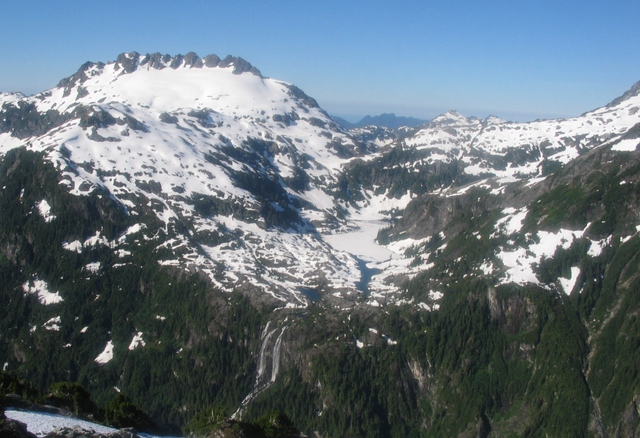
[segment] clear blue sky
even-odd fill
[[[192,50],[201,56],[209,54],[241,56],[261,70],[264,75],[296,84],[320,103],[329,113],[355,120],[367,114],[393,113],[429,119],[450,109],[480,117],[492,114],[512,120],[525,121],[537,118],[572,117],[605,104],[631,87],[640,77],[640,0],[472,1],[376,1],[306,1],[219,1],[159,0],[61,1],[3,0],[0,5],[0,91],[20,91],[30,95],[55,86],[60,79],[74,73],[84,61],[113,61],[121,52],[184,54]]]

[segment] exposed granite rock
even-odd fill
[[[615,99],[605,107],[610,108],[618,105],[624,101],[630,98],[639,94],[640,92],[640,81],[638,81],[628,90],[621,96]]]
[[[319,108],[317,101],[304,93],[301,89],[294,85],[285,83],[280,83],[288,88],[288,95],[301,101],[306,105],[311,108]]]
[[[71,427],[61,427],[57,428],[45,435],[45,438],[136,438],[138,435],[136,430],[132,428],[121,429],[117,431],[105,434],[97,432],[91,429],[85,429],[78,426]]]
[[[166,67],[166,63],[171,60],[171,55],[162,55],[158,52],[154,53],[145,55],[145,56],[140,63],[141,66],[148,64],[150,68],[155,68],[153,69],[161,70]]]
[[[240,57],[233,57],[232,55],[228,55],[222,60],[218,62],[218,67],[225,68],[233,65],[234,69],[232,74],[241,74],[244,72],[250,72],[258,76],[262,77],[262,76],[259,70],[251,65],[249,62]]]
[[[159,119],[164,123],[178,123],[178,118],[169,114],[170,113],[164,112],[160,114]]]
[[[205,66],[210,68],[217,67],[220,61],[220,59],[217,55],[213,54],[209,54],[211,55],[207,55],[204,59],[204,64]]]
[[[229,54],[223,61],[216,54],[211,54],[201,59],[195,52],[190,52],[183,56],[179,54],[172,57],[167,54],[163,55],[158,52],[151,54],[147,54],[143,56],[136,51],[128,53],[121,53],[116,59],[115,66],[116,71],[122,69],[124,74],[132,73],[140,66],[161,70],[167,67],[175,69],[182,66],[189,68],[201,68],[205,66],[209,68],[219,67],[224,68],[233,66],[233,74],[241,74],[245,72],[249,72],[262,78],[262,76],[259,70],[241,57],[235,57]],[[84,82],[88,79],[86,72],[95,67],[102,69],[105,64],[99,63],[87,62],[81,66],[79,70],[73,75],[60,81],[57,86],[65,88],[64,96],[66,96],[70,94],[73,87]],[[82,91],[78,89],[78,98],[83,97]]]
[[[136,51],[129,53],[123,53],[118,56],[116,60],[116,70],[118,67],[122,67],[125,73],[131,73],[137,69],[139,61],[140,56]]]
[[[85,129],[89,127],[100,128],[115,125],[118,121],[109,113],[101,109],[97,110],[97,111],[90,107],[79,107],[74,112],[75,116],[80,118],[79,125],[81,128]]]
[[[64,96],[66,96],[70,94],[72,88],[77,84],[81,84],[86,81],[88,77],[86,73],[90,68],[96,67],[99,69],[103,69],[105,64],[101,62],[97,63],[90,62],[86,62],[81,66],[75,74],[69,77],[63,79],[58,83],[57,87],[65,88]]]
[[[45,112],[39,112],[35,104],[25,101],[21,101],[16,105],[5,103],[0,110],[0,133],[10,132],[12,136],[23,139],[30,136],[41,135],[52,129],[65,123],[76,116],[68,113],[62,114],[56,110],[49,110]]]
[[[183,57],[182,55],[176,55],[172,60],[169,66],[173,69],[176,69],[182,65]]]
[[[188,52],[184,57],[184,62],[185,66],[187,66],[195,68],[202,68],[203,64],[202,60],[198,55],[193,52]]]
[[[0,436],[4,438],[36,438],[36,435],[28,431],[25,424],[14,420],[4,418],[4,413],[0,419]]]

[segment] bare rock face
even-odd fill
[[[61,427],[56,429],[45,435],[45,438],[136,438],[138,435],[136,430],[132,428],[122,429],[112,433],[104,434],[96,432],[93,430],[84,429],[78,426],[72,427]]]
[[[35,438],[35,435],[29,432],[25,424],[14,420],[8,419],[6,417],[3,409],[0,413],[0,436],[4,438]]]

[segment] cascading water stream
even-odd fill
[[[261,335],[262,341],[259,353],[254,388],[244,399],[236,412],[232,415],[232,419],[240,418],[249,403],[275,382],[280,366],[282,339],[283,334],[286,330],[286,326],[281,329],[275,328],[269,332],[269,321],[263,330]],[[281,331],[271,346],[271,341],[274,335],[279,330]],[[269,366],[271,366],[270,378],[267,379],[268,372],[267,371]]]

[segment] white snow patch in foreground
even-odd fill
[[[563,278],[562,277],[558,278],[559,282],[560,282],[562,287],[565,294],[569,295],[575,286],[577,280],[581,272],[580,268],[576,267],[571,267],[571,275],[569,279]]]
[[[94,361],[99,364],[105,364],[112,360],[113,358],[113,349],[114,347],[112,341],[110,340],[105,347],[105,348],[102,353],[98,356],[96,358]]]
[[[38,279],[25,283],[22,287],[26,295],[31,294],[37,294],[38,300],[41,304],[46,305],[55,304],[64,301],[58,292],[53,293],[49,291],[46,283],[42,280]]]
[[[21,411],[10,409],[5,410],[6,417],[26,424],[29,431],[39,436],[43,436],[50,432],[54,429],[60,427],[72,427],[76,425],[88,430],[92,429],[96,432],[104,434],[116,432],[116,429],[82,420],[69,417],[46,413],[26,411]]]
[[[99,434],[107,434],[117,432],[117,429],[75,418],[54,414],[39,412],[16,410],[11,408],[4,411],[7,418],[21,422],[27,425],[27,430],[37,436],[42,437],[60,427],[66,427],[70,428],[77,426],[86,430],[92,430]],[[145,437],[154,438],[157,436],[144,433],[138,433],[138,437]],[[174,437],[165,437],[168,438],[176,438]]]

